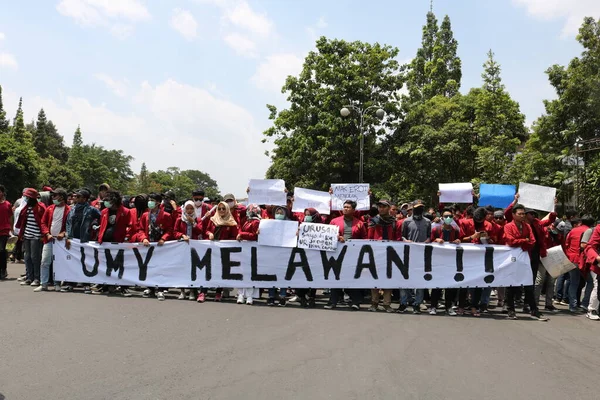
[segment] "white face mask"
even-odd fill
[[[196,207],[200,207],[203,203],[204,202],[200,200],[196,200],[195,202],[194,200],[194,203]]]

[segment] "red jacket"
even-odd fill
[[[443,230],[443,225],[439,225],[432,228],[431,233],[431,238],[430,236],[431,242],[433,242],[439,238],[444,239]],[[458,239],[462,241],[463,235],[461,229],[457,230],[453,228],[451,229],[450,238],[450,242],[453,242]]]
[[[580,226],[573,228],[566,237],[565,244],[567,258],[572,262],[578,265],[581,263],[583,255],[581,251],[581,239],[586,230],[590,228],[585,225],[580,225]]]
[[[120,243],[124,242],[126,238],[131,231],[132,222],[131,217],[130,210],[121,205],[116,213],[116,219],[111,242],[116,243]],[[108,208],[104,208],[101,212],[100,225],[98,236],[98,243],[102,244],[104,234],[108,226],[109,210]]]
[[[397,226],[398,222],[393,223],[384,227],[378,223],[379,219],[379,215],[371,219],[368,226],[367,231],[367,238],[374,240],[383,240],[383,233],[385,228],[387,231],[387,240],[394,241],[402,241],[401,230],[401,226]]]
[[[178,207],[170,213],[166,213],[169,214],[172,220],[172,223],[171,228],[173,229],[175,225],[177,220],[181,217],[181,209],[182,208]],[[164,209],[164,203],[161,203],[159,207],[161,211],[165,212]]]
[[[352,232],[351,239],[366,239],[368,235],[367,234],[367,230],[365,224],[359,219],[353,216],[352,227]],[[335,218],[329,223],[332,225],[336,225],[339,229],[339,236],[344,236],[344,231],[345,225],[343,216]]]
[[[41,227],[40,225],[42,236],[43,243],[47,243],[46,234],[50,233],[50,229],[52,224],[53,216],[56,206],[53,204],[48,207],[45,211],[41,221]],[[69,215],[70,207],[65,204],[64,207],[64,212],[60,232],[66,232],[66,224],[68,213]]]
[[[187,235],[187,224],[180,217],[175,224],[175,228],[173,232],[173,235],[175,239],[179,240],[183,235]],[[192,234],[189,239],[197,240],[201,240],[203,235],[202,223],[201,219],[197,218],[196,221],[196,225],[192,229]]]
[[[19,239],[23,239],[27,223],[27,211],[30,206],[25,206],[21,211],[18,218],[16,226],[20,230],[19,235]],[[42,226],[41,222],[45,211],[45,204],[38,202],[33,208],[34,216],[37,223],[41,231]]]
[[[129,210],[130,212],[130,217],[131,221],[130,226],[130,230],[127,236],[129,237],[129,242],[133,243],[142,242],[139,239],[139,233],[142,229],[141,224],[141,217],[143,214],[138,218],[138,213],[136,208],[133,208]],[[143,212],[147,212],[147,209]]]
[[[475,221],[472,219],[463,219],[460,227],[462,234],[463,235],[461,239],[470,236],[474,235],[478,231],[475,227]],[[491,223],[485,220],[482,222],[483,230],[487,233],[489,238],[493,241],[495,236],[495,232],[493,227]],[[478,244],[482,243],[480,239],[471,240],[472,243]]]
[[[504,228],[504,239],[507,246],[514,247],[521,247],[523,251],[527,251],[530,252],[533,248],[536,242],[536,241],[531,228],[530,225],[524,222],[522,224],[523,231],[521,233],[515,222],[511,222],[506,224]]]
[[[160,228],[162,229],[163,233],[161,237],[162,241],[169,241],[172,237],[172,232],[173,228],[172,223],[172,219],[169,213],[164,212],[163,210],[159,210],[156,221]],[[138,238],[141,243],[146,239],[149,240],[149,227],[150,223],[149,218],[150,211],[146,211],[142,216],[140,222],[140,229],[138,232]]]
[[[253,241],[258,241],[258,231],[260,223],[260,220],[256,219],[251,220],[247,220],[245,224],[243,225],[241,231],[239,232],[242,240]]]
[[[584,251],[584,256],[585,262],[595,274],[600,274],[600,267],[598,263],[597,259],[600,254],[600,225],[597,225],[594,230],[590,238]]]
[[[6,200],[0,203],[0,236],[9,236],[12,228],[11,221],[13,214],[11,206],[11,203]]]
[[[220,226],[220,235],[218,240],[236,240],[238,233],[239,229],[237,225],[232,226]],[[206,230],[206,237],[210,233],[214,234],[217,228],[213,222],[210,219]]]

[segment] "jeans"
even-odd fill
[[[40,272],[42,249],[43,244],[40,239],[23,239],[23,246],[24,256],[26,268],[26,279],[30,281],[40,280]]]
[[[7,273],[7,257],[6,246],[8,238],[8,236],[0,236],[0,279],[4,279],[6,277]]]
[[[568,279],[569,274],[567,273],[563,274],[557,278],[556,283],[556,299],[560,301],[561,300],[565,299],[569,296],[566,292],[566,287]]]
[[[600,304],[598,298],[598,275],[592,271],[590,271],[590,274],[592,278],[593,284],[593,289],[591,295],[590,302],[588,308],[588,312],[595,311],[593,310],[598,311],[599,305]]]
[[[41,282],[42,286],[46,287],[50,279],[50,268],[52,264],[53,260],[53,241],[50,241],[43,246],[41,258]]]
[[[276,298],[276,288],[269,288],[268,291],[268,297],[272,299]],[[287,289],[285,288],[280,288],[279,291],[279,297],[281,298],[285,298],[287,293]]]
[[[581,306],[586,309],[587,309],[590,303],[591,295],[594,288],[594,281],[592,276],[589,272],[586,277],[586,281],[585,288],[583,298],[581,302]]]
[[[536,304],[539,304],[539,299],[544,285],[546,289],[545,296],[545,307],[551,307],[552,303],[554,287],[554,280],[547,272],[544,266],[540,263],[537,274],[535,278],[535,287],[534,291]]]
[[[574,269],[568,272],[569,276],[568,296],[569,298],[569,310],[576,310],[578,305],[578,300],[577,293],[579,285],[580,276],[580,272],[578,268],[574,268]]]
[[[412,306],[419,306],[423,302],[424,294],[424,289],[401,289],[401,305],[408,305],[412,301]]]
[[[350,298],[353,305],[360,305],[362,302],[362,298],[363,298],[361,289],[331,289],[330,299],[329,303],[334,306],[338,304],[340,298],[344,298],[343,297],[344,290],[348,294]]]
[[[492,288],[490,287],[485,287],[487,288],[483,288],[481,296],[480,305],[485,305],[486,307],[489,303],[490,298],[492,290]]]

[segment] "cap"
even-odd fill
[[[385,199],[381,199],[375,204],[378,206],[382,205],[383,206],[389,207],[391,206],[391,202],[390,201]]]
[[[408,208],[409,204],[407,203],[403,203],[400,208],[402,209],[407,208]]]
[[[90,193],[88,190],[84,189],[81,189],[77,191],[76,190],[75,194],[83,197],[89,199],[91,194]]]
[[[500,217],[504,218],[504,212],[500,210],[494,212],[494,218],[498,218]]]
[[[525,214],[529,214],[529,213],[533,214],[537,214],[537,213],[534,209],[528,208],[525,209]]]
[[[103,184],[99,185],[99,191],[106,191],[110,189],[110,187],[108,183],[101,183]]]
[[[37,199],[39,195],[38,191],[35,189],[31,188],[27,188],[24,192],[24,196],[31,198]]]
[[[223,201],[227,202],[228,201],[235,201],[235,196],[233,194],[229,193],[230,194],[226,194],[223,198]]]
[[[65,200],[68,196],[68,195],[65,189],[59,188],[50,192],[53,195],[58,195],[64,198]]]
[[[412,205],[414,207],[412,208],[420,207],[424,207],[424,202],[422,200],[418,199],[414,201]]]
[[[51,187],[49,186],[44,186],[42,189],[42,191],[46,191],[51,192],[53,191]]]

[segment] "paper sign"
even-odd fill
[[[313,190],[300,188],[294,188],[294,200],[292,212],[299,212],[304,213],[305,209],[310,208],[314,208],[321,214],[330,215],[330,207],[331,195],[327,192]]]
[[[284,221],[269,219],[265,219],[260,222],[259,228],[258,243],[265,246],[292,247],[296,247],[298,226],[298,222],[294,221]]]
[[[567,272],[577,267],[576,265],[569,260],[563,250],[561,245],[548,249],[547,253],[548,253],[547,257],[541,258],[541,261],[544,266],[546,270],[553,278],[557,278]]]
[[[519,185],[519,194],[520,196],[518,202],[524,206],[535,210],[550,211],[548,212],[554,211],[554,200],[556,196],[556,188],[549,187],[525,183],[520,182]]]
[[[370,208],[369,184],[332,184],[331,186],[333,191],[331,207],[332,210],[343,210],[343,205],[345,201],[350,200],[354,201],[358,204],[356,210],[369,210]]]
[[[339,229],[337,225],[332,225],[312,223],[301,223],[298,238],[298,248],[329,251],[336,251],[338,242]]]
[[[442,203],[465,203],[469,204],[473,202],[473,187],[471,183],[440,183],[439,185],[440,197],[439,201]]]
[[[514,201],[514,196],[516,192],[516,188],[514,185],[492,184],[485,184],[481,183],[479,190],[480,195],[479,200],[479,206],[485,206],[490,205],[496,208],[505,208]]]
[[[248,204],[258,204],[286,206],[287,204],[287,195],[285,191],[285,184],[284,180],[266,179],[268,180],[252,179],[249,182]]]

